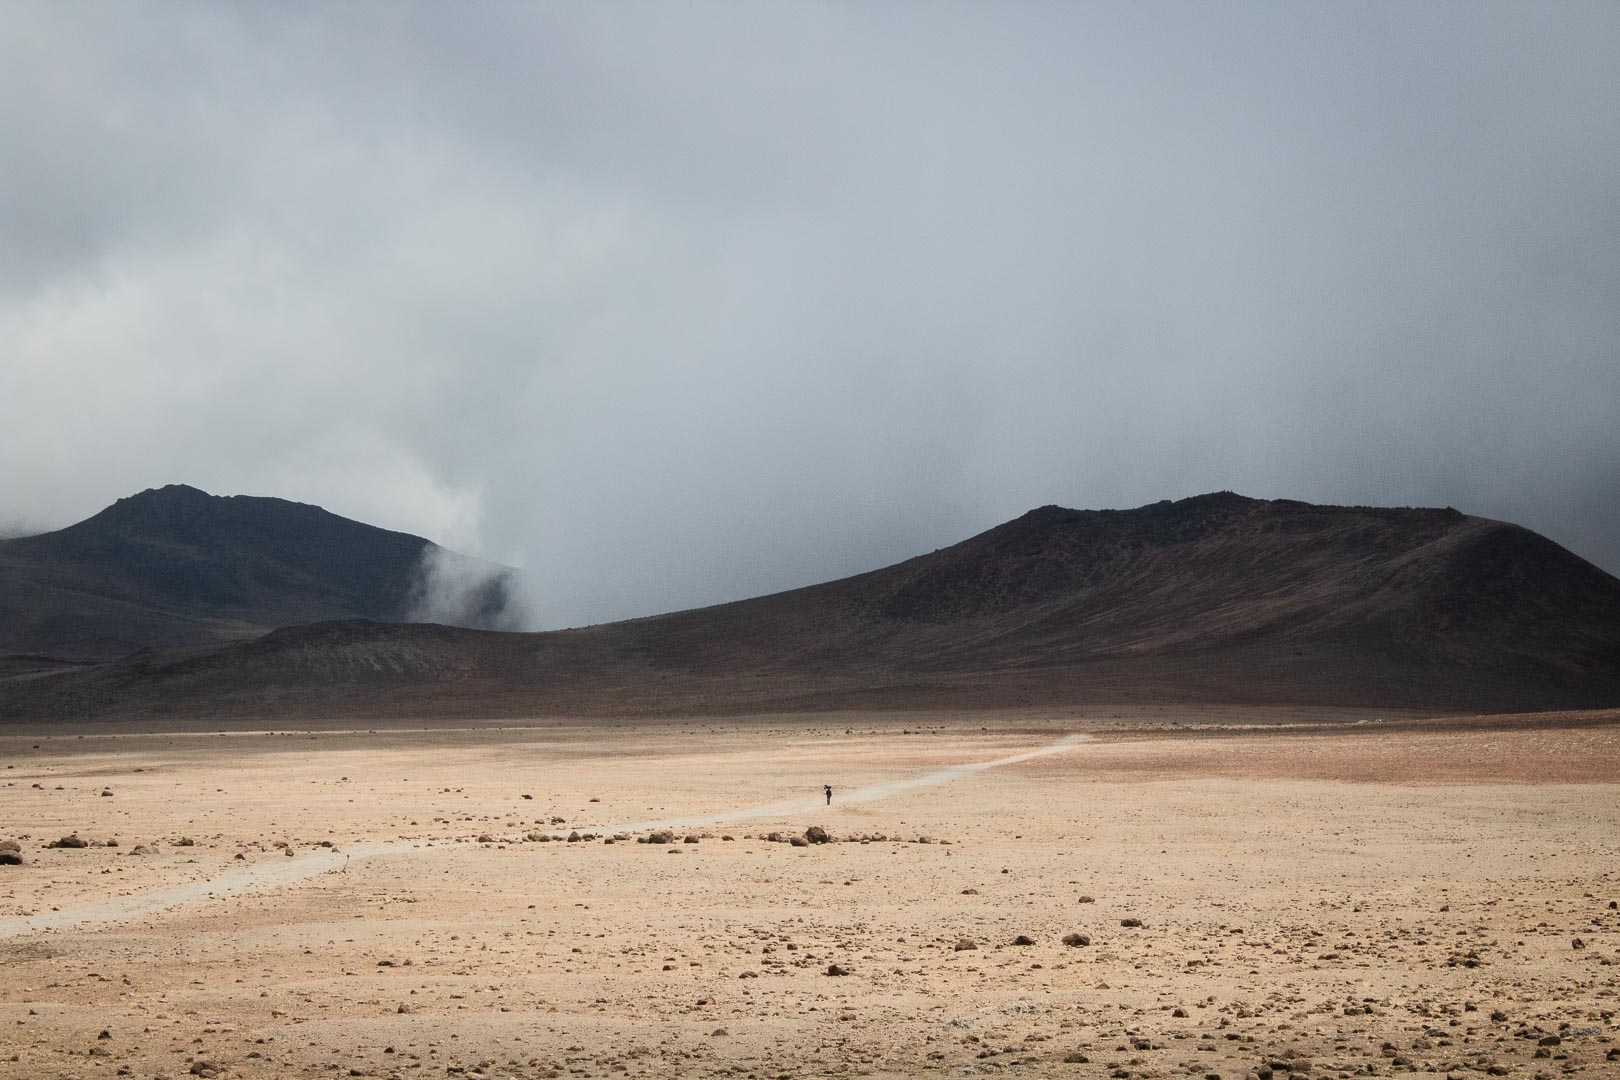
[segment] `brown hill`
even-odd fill
[[[341,618],[407,619],[422,598],[424,561],[443,551],[423,538],[377,528],[334,515],[318,507],[271,498],[214,496],[187,486],[173,485],[125,498],[87,520],[55,532],[0,541],[0,653],[46,654],[73,658],[114,659],[140,647],[250,639],[276,627]],[[506,568],[487,566],[485,591],[457,621],[476,626],[499,618],[509,583]]]
[[[68,669],[22,665],[0,687],[0,715],[15,719],[146,713],[327,717],[470,716],[807,709],[859,705],[918,708],[1177,700],[1496,710],[1609,705],[1620,702],[1620,581],[1527,529],[1444,510],[1317,506],[1221,493],[1122,511],[1037,510],[954,546],[856,577],[720,606],[568,631],[517,635],[351,621],[281,630],[247,644],[145,653],[114,664]]]

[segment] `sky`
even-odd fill
[[[1620,5],[1609,3],[636,3],[15,3],[0,8],[0,531],[58,528],[142,489],[172,483],[307,502],[525,570],[537,628],[577,625],[743,598],[868,570],[947,545],[1038,506],[1125,507],[1212,491],[1345,504],[1443,505],[1528,526],[1620,574]]]

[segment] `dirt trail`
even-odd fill
[[[241,894],[295,882],[324,873],[341,872],[351,860],[408,853],[421,847],[420,840],[353,844],[338,850],[324,848],[289,857],[269,856],[230,869],[208,880],[144,891],[85,905],[0,920],[0,940],[34,931],[66,928],[88,923],[115,922],[152,914],[183,904]],[[839,805],[887,799],[916,789],[953,782],[985,770],[1069,751],[1093,737],[1074,733],[1044,747],[988,761],[963,763],[914,777],[833,794]],[[596,833],[643,832],[658,828],[682,828],[724,824],[753,818],[789,816],[827,808],[819,794],[719,813],[582,827]],[[565,836],[566,832],[550,832],[551,836]]]

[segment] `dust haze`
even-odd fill
[[[1620,8],[1597,5],[481,5],[75,6],[18,2],[0,12],[0,324],[0,521],[41,529],[77,521],[122,495],[172,482],[301,500],[523,571],[538,593],[533,625],[575,625],[723,601],[859,572],[944,545],[1042,504],[1116,508],[1219,489],[1321,502],[1448,506],[1533,527],[1611,571],[1620,570],[1620,202]]]

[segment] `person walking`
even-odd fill
[[[832,789],[830,785],[824,785],[824,791],[827,805],[830,806],[832,795]]]

